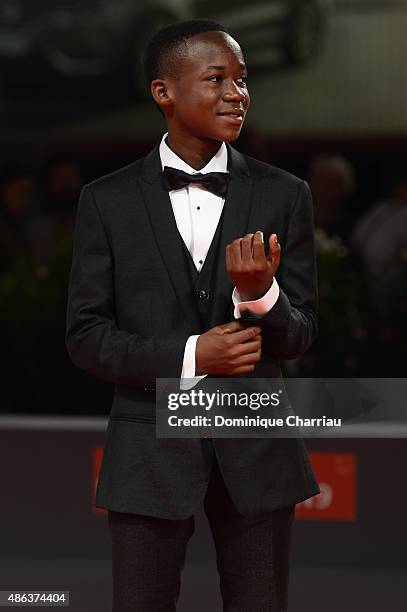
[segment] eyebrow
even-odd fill
[[[215,69],[221,70],[225,70],[226,68],[226,66],[218,65],[209,65],[211,66],[207,66],[206,70]],[[246,65],[243,63],[239,62],[240,67],[245,70],[247,70]]]

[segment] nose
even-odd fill
[[[248,95],[246,91],[241,88],[233,81],[228,81],[225,89],[223,97],[225,101],[233,101],[242,102],[246,101]]]

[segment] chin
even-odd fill
[[[239,138],[241,130],[240,128],[239,130],[235,130],[226,132],[223,137],[222,140],[228,142],[232,142],[236,141]]]

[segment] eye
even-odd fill
[[[214,75],[210,77],[209,76],[209,80],[214,82],[216,81],[220,81],[222,80],[220,76],[218,75]]]
[[[243,76],[242,76],[237,79],[237,81],[246,86],[247,82],[247,77],[248,79],[247,75]]]

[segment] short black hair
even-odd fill
[[[154,34],[149,41],[146,46],[143,59],[144,71],[148,89],[149,91],[151,81],[158,78],[168,77],[177,78],[178,74],[179,61],[185,52],[185,44],[186,40],[196,35],[207,32],[216,31],[224,32],[230,34],[228,30],[221,24],[215,21],[204,19],[194,19],[196,20],[182,21],[173,23],[161,29]]]

